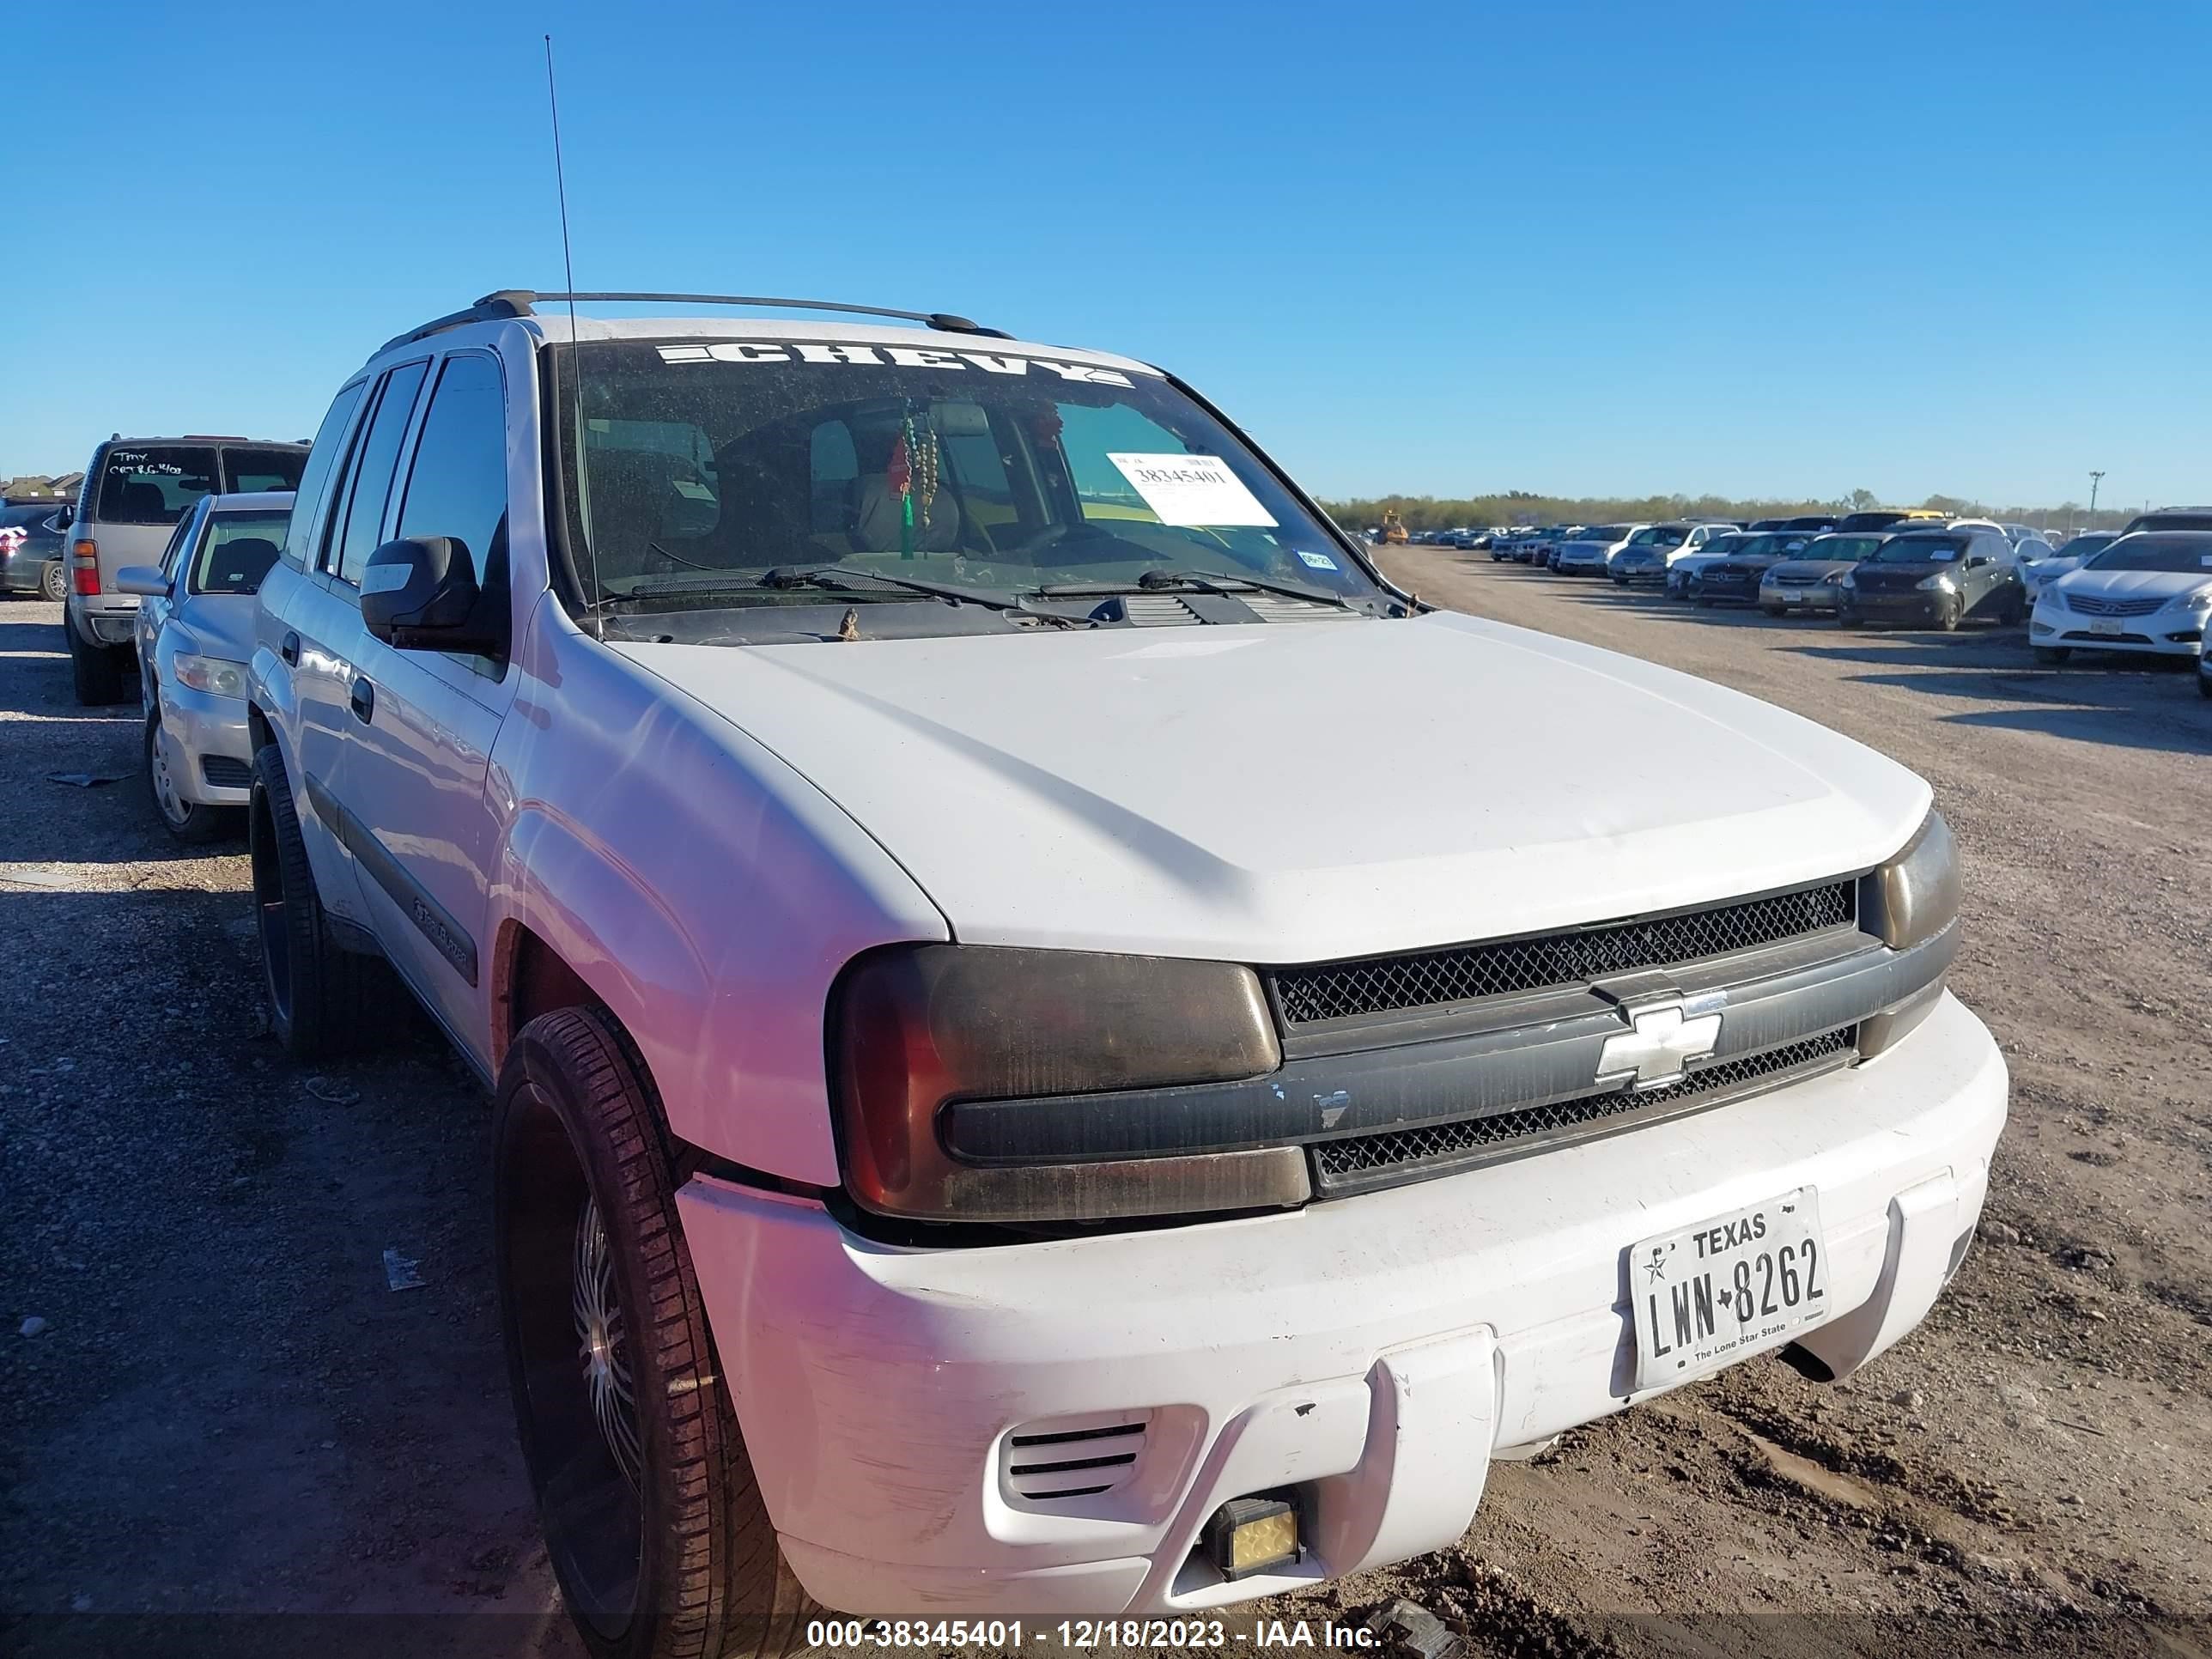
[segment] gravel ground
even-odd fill
[[[1966,849],[1971,931],[1953,985],[1993,1026],[2014,1070],[2014,1122],[1999,1152],[1981,1243],[1926,1326],[1856,1379],[1823,1389],[1757,1362],[1579,1433],[1541,1460],[1497,1468],[1478,1522],[1456,1550],[1257,1611],[1265,1617],[1349,1617],[1407,1594],[1455,1622],[1479,1652],[1680,1655],[2045,1650],[2212,1651],[2212,1559],[2211,1096],[2203,1066],[2212,1028],[2212,710],[2182,672],[2034,670],[2019,632],[1875,635],[1686,608],[1465,556],[1412,549],[1386,558],[1425,599],[1651,658],[1774,700],[1888,751],[1929,778]],[[52,605],[0,604],[0,902],[11,969],[0,981],[0,1601],[18,1651],[76,1653],[128,1633],[137,1650],[333,1651],[336,1632],[375,1632],[362,1651],[429,1651],[428,1631],[469,1632],[453,1652],[577,1653],[555,1601],[514,1449],[488,1252],[485,1103],[433,1036],[410,1030],[380,1057],[304,1074],[268,1037],[247,929],[242,848],[179,849],[159,829],[143,789],[136,711],[76,708]],[[503,1614],[418,1625],[317,1614]]]

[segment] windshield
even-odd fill
[[[1735,556],[1748,557],[1781,558],[1796,556],[1807,547],[1811,538],[1803,532],[1776,532],[1756,536],[1730,550]]]
[[[196,501],[216,489],[216,450],[210,446],[158,445],[111,448],[106,456],[96,499],[96,519],[107,524],[174,526]]]
[[[1871,556],[1885,538],[1879,536],[1820,536],[1807,545],[1803,556],[1808,560],[1859,562]]]
[[[1630,549],[1650,548],[1670,548],[1681,545],[1689,533],[1686,527],[1678,526],[1654,526],[1638,532],[1627,543]]]
[[[1955,562],[1964,551],[1969,538],[1964,535],[1935,534],[1911,534],[1895,537],[1883,543],[1871,556],[1874,562],[1883,563],[1920,563]]]
[[[715,605],[770,605],[788,595],[744,582],[770,571],[834,565],[895,579],[1023,594],[1067,585],[1125,588],[1149,571],[1268,581],[1363,604],[1387,597],[1259,459],[1206,412],[1161,377],[992,349],[996,341],[978,339],[975,350],[789,341],[606,342],[555,347],[570,543],[588,600],[713,588]],[[863,582],[855,598],[886,598]]]
[[[2212,574],[2212,535],[2185,532],[2140,532],[2118,539],[2087,560],[2083,568],[2102,571],[2136,571]]]
[[[1591,542],[1601,542],[1609,545],[1620,541],[1629,535],[1629,526],[1623,525],[1592,526],[1580,532],[1576,539]]]
[[[1723,557],[1744,550],[1750,543],[1761,538],[1753,532],[1733,532],[1717,537],[1708,542],[1701,550],[1703,555],[1716,557]]]
[[[226,489],[228,493],[252,493],[297,490],[303,471],[307,451],[299,447],[243,447],[232,445],[223,451],[223,462],[228,478]]]
[[[2116,536],[2109,533],[2093,533],[2077,536],[2065,542],[2058,550],[2057,556],[2081,559],[2084,559],[2116,540]]]
[[[1844,532],[1859,532],[1883,529],[1903,521],[1907,516],[1903,511],[1873,510],[1849,514],[1834,528]]]
[[[193,593],[253,594],[278,555],[290,514],[279,511],[225,514],[215,519],[190,573],[189,587]]]

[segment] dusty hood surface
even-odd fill
[[[2049,591],[2111,599],[2171,599],[2212,585],[2212,565],[2192,571],[2108,570],[2077,568],[2060,577]]]
[[[1688,677],[1575,643],[1449,612],[1405,620],[741,647],[625,643],[613,647],[728,718],[834,799],[903,865],[965,940],[1215,957],[1262,963],[1318,960],[1557,927],[1753,893],[1870,866],[1901,847],[1926,811],[1930,792],[1916,776],[1866,748],[1780,709]]]

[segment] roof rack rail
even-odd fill
[[[997,338],[1012,338],[1010,334],[953,313],[931,313],[822,301],[774,297],[647,292],[536,292],[529,290],[501,290],[480,298],[471,307],[441,316],[387,341],[379,352],[469,323],[531,316],[538,302],[659,302],[739,306],[769,308],[811,310],[897,319],[921,323],[938,331],[970,334]]]

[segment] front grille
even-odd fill
[[[1440,1124],[1319,1143],[1311,1147],[1318,1190],[1327,1194],[1442,1172],[1448,1166],[1514,1150],[1515,1144],[1574,1138],[1602,1128],[1607,1120],[1743,1091],[1755,1086],[1777,1087],[1796,1074],[1832,1068],[1856,1050],[1855,1026],[1760,1054],[1709,1066],[1669,1086],[1647,1091],[1618,1091],[1557,1103]]]
[[[1424,952],[1278,970],[1272,975],[1284,1019],[1291,1025],[1423,1007],[1561,986],[1752,948],[1851,922],[1856,919],[1856,883],[1842,881],[1673,916],[1606,924],[1561,933],[1462,945]]]
[[[2067,632],[2061,636],[2065,640],[2094,643],[2122,643],[2147,645],[2153,642],[2148,635],[2132,632],[2124,632],[2115,634],[2097,634],[2078,629]]]
[[[2149,615],[2160,609],[2167,602],[2165,596],[2132,599],[2110,599],[2067,591],[2064,595],[2069,608],[2080,614],[2107,617],[2129,617]]]
[[[247,763],[228,757],[208,756],[202,758],[201,767],[205,784],[214,787],[244,788],[250,787],[252,780],[251,767]]]

